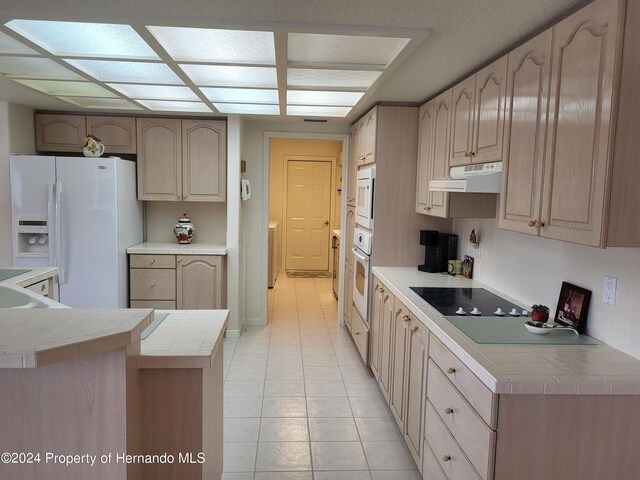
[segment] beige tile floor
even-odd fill
[[[265,327],[248,327],[241,339],[225,338],[225,373],[224,480],[416,480],[420,477],[374,378],[361,361],[346,329],[337,325],[337,303],[331,291],[331,279],[290,279],[280,273],[274,289],[268,291],[269,324]]]

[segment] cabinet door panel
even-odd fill
[[[385,398],[389,402],[391,373],[390,373],[392,345],[391,333],[394,313],[394,296],[385,290],[382,297],[382,315],[380,319],[379,349],[380,361],[379,374],[380,388]]]
[[[378,279],[374,277],[373,288],[373,300],[372,311],[370,319],[370,337],[369,360],[369,364],[374,375],[379,383],[380,379],[380,332],[382,320],[384,304],[383,305],[384,287]]]
[[[392,342],[393,346],[391,372],[391,382],[389,404],[392,413],[401,430],[403,429],[405,414],[404,406],[405,402],[404,396],[405,386],[407,378],[406,371],[406,352],[410,318],[410,311],[396,298],[394,308],[394,313],[392,331]]]
[[[434,101],[430,101],[420,108],[419,127],[419,138],[416,189],[416,213],[429,214],[429,202],[431,195],[429,191],[430,171],[432,170],[433,152],[432,132],[433,128],[433,111]]]
[[[506,80],[507,56],[505,56],[478,72],[476,76],[476,112],[474,126],[474,134],[472,154],[472,162],[479,163],[502,160]]]
[[[347,197],[347,204],[355,207],[357,177],[358,159],[358,130],[359,126],[356,124],[351,128],[350,133],[349,158]]]
[[[541,230],[541,236],[590,245],[599,246],[603,244],[603,211],[605,203],[609,156],[609,135],[617,28],[617,2],[596,1],[558,24],[554,29],[552,79],[551,78],[549,129],[547,143],[542,220],[545,224]]]
[[[146,118],[137,118],[137,141],[138,199],[143,200],[160,200],[175,201],[181,199],[182,195],[181,139],[181,123],[179,119]]]
[[[437,97],[434,101],[434,115],[432,136],[433,142],[432,168],[430,174],[430,179],[443,178],[449,173],[449,149],[452,101],[452,89]],[[445,192],[430,192],[431,204],[430,215],[447,218],[449,213],[449,193]]]
[[[105,147],[105,154],[136,154],[136,121],[135,117],[88,116],[86,118],[87,131],[99,138]]]
[[[502,194],[500,200],[499,227],[530,234],[537,234],[539,228],[529,226],[529,222],[539,220],[542,189],[542,180],[544,157],[544,145],[548,114],[552,30],[548,30],[511,52],[508,57],[507,92],[507,105],[505,119],[504,149]]]
[[[223,292],[223,261],[221,256],[177,256],[177,309],[216,309],[224,307]]]
[[[422,452],[424,409],[426,401],[426,392],[428,349],[428,340],[429,330],[411,314],[411,320],[407,343],[408,347],[407,358],[407,384],[405,396],[406,400],[406,418],[404,432],[405,442],[417,465],[422,466]]]
[[[375,109],[368,114],[363,125],[364,141],[364,151],[363,149],[364,160],[363,164],[369,164],[375,162],[376,135],[377,131],[377,110]]]
[[[183,179],[183,199],[189,201],[199,201],[222,202],[226,200],[226,122],[222,121],[194,120],[182,120],[182,157]]]
[[[84,115],[35,114],[36,150],[46,152],[76,152],[80,153],[85,144],[84,138],[86,134],[86,123]]]
[[[474,118],[475,102],[475,86],[476,76],[473,75],[454,87],[453,88],[453,97],[451,127],[450,166],[467,164],[471,162],[472,142],[472,130]]]

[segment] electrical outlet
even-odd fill
[[[616,295],[617,278],[610,276],[605,276],[604,284],[603,301],[606,304],[611,305],[615,305]]]

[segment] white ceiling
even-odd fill
[[[392,36],[409,29],[420,31],[429,30],[429,35],[388,75],[384,76],[371,94],[367,95],[345,119],[330,121],[351,123],[378,101],[422,102],[494,57],[578,6],[587,3],[583,0],[428,0],[363,0],[346,2],[342,0],[243,0],[223,1],[201,0],[55,0],[0,0],[0,22],[4,24],[14,18],[148,25],[165,25],[207,28],[271,29],[277,32],[293,29],[313,33]],[[0,100],[28,105],[38,109],[77,110],[83,109],[0,77]],[[319,48],[317,55],[324,54]]]

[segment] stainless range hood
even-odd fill
[[[494,163],[476,164],[451,167],[449,174],[446,178],[432,180],[429,184],[429,190],[433,191],[450,192],[483,193],[500,193],[501,187],[501,182],[502,162],[492,162]]]

